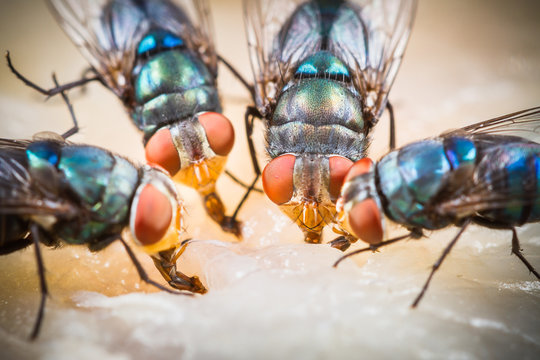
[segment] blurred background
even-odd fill
[[[409,242],[357,258],[336,271],[329,266],[340,254],[332,248],[302,244],[302,233],[269,201],[259,195],[252,196],[240,215],[244,223],[244,242],[237,244],[207,220],[194,190],[180,188],[188,210],[188,231],[193,238],[201,240],[187,250],[182,265],[186,272],[199,274],[212,290],[207,296],[191,299],[162,294],[139,282],[134,269],[117,243],[97,255],[73,246],[44,253],[50,292],[41,338],[30,344],[25,341],[34,321],[39,297],[32,249],[0,257],[0,358],[93,358],[111,359],[146,358],[277,358],[357,358],[359,354],[369,357],[446,358],[536,358],[540,353],[540,286],[510,252],[510,233],[476,228],[467,231],[440,270],[420,308],[411,312],[408,307],[428,274],[430,266],[457,229],[444,230],[418,242]],[[390,96],[395,109],[398,146],[454,128],[540,104],[540,3],[536,1],[421,0],[409,45]],[[61,84],[79,78],[87,63],[48,12],[42,0],[1,1],[0,6],[0,51],[9,51],[18,70],[43,87],[52,87],[51,73],[55,71]],[[97,82],[70,94],[82,130],[72,140],[101,146],[141,162],[144,158],[140,137],[117,98]],[[4,65],[0,66],[0,137],[28,138],[38,131],[64,132],[72,124],[64,104],[56,98],[45,101],[44,97],[21,84]],[[241,1],[211,1],[217,50],[249,80],[252,76],[245,42]],[[227,167],[247,182],[252,178],[243,125],[243,111],[250,102],[248,94],[225,68],[220,68],[219,85],[226,114],[235,126],[237,140]],[[519,230],[525,256],[540,269],[540,227],[530,226]],[[385,114],[376,129],[370,155],[376,159],[387,151],[388,122]],[[224,177],[218,185],[231,212],[242,195],[242,190]],[[148,258],[140,252],[139,257],[153,278],[160,279]],[[265,161],[261,131],[258,126],[258,149],[261,161]]]

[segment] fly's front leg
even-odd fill
[[[176,263],[178,259],[182,254],[189,243],[188,241],[186,243],[178,247],[168,250],[160,252],[152,256],[155,265],[169,285],[179,290],[186,290],[191,292],[203,294],[207,292],[207,290],[197,276],[189,277],[176,269]]]

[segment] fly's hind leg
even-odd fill
[[[44,95],[51,97],[65,91],[75,88],[83,86],[88,83],[93,81],[97,81],[102,82],[101,78],[93,72],[94,76],[88,77],[89,78],[84,77],[78,80],[68,83],[61,85],[56,84],[56,87],[50,89],[46,89],[41,87],[34,83],[24,76],[13,66],[9,52],[6,52],[6,58],[8,66],[14,75],[26,85],[30,87]]]
[[[539,274],[534,268],[526,259],[521,252],[522,250],[520,246],[517,234],[515,228],[512,228],[512,249],[511,253],[512,253],[518,257],[528,269],[531,272],[535,275],[537,279],[540,279],[540,275]]]
[[[196,293],[204,294],[208,291],[197,276],[189,277],[176,269],[176,262],[182,254],[189,243],[190,242],[185,242],[184,244],[172,249],[160,252],[152,257],[155,265],[169,285],[179,290],[184,290]]]

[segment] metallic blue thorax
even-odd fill
[[[64,225],[61,219],[55,226],[58,236],[68,243],[82,244],[110,233],[114,233],[125,226],[129,213],[131,201],[139,181],[139,174],[135,166],[125,159],[102,149],[90,146],[68,145],[52,141],[39,141],[31,144],[26,148],[26,153],[29,170],[33,176],[44,188],[61,196],[75,197],[84,211],[79,214],[82,218],[77,221],[67,221]]]
[[[540,220],[540,145],[516,137],[504,136],[494,137],[487,135],[470,135],[445,137],[413,143],[390,153],[381,159],[376,168],[378,179],[377,185],[384,207],[386,215],[393,220],[404,225],[429,229],[439,229],[456,222],[461,218],[469,216],[480,222],[487,222],[494,226],[507,227]],[[467,204],[468,213],[464,213],[459,204]],[[537,199],[524,206],[524,199],[534,199],[533,195]],[[518,199],[520,204],[512,205],[513,199]],[[475,201],[480,205],[476,208],[472,205]]]
[[[136,104],[131,115],[137,127],[145,132],[145,138],[147,138],[164,125],[188,119],[198,112],[205,111],[220,111],[221,108],[216,87],[215,74],[212,74],[202,60],[192,51],[187,48],[181,38],[169,32],[162,30],[157,30],[149,33],[140,41],[137,51],[137,64],[133,72],[135,99]]]

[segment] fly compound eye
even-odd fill
[[[140,193],[135,215],[134,232],[135,237],[141,245],[146,246],[154,244],[161,240],[165,235],[170,225],[173,216],[171,204],[170,200],[159,190],[151,184],[147,184]]]
[[[353,164],[352,160],[339,156],[333,156],[329,158],[329,165],[330,177],[329,190],[331,198],[334,201],[339,197],[344,180],[349,170]]]
[[[381,217],[377,203],[371,198],[367,198],[355,204],[351,209],[347,215],[348,217],[349,226],[355,236],[368,243],[373,244],[381,242],[383,238],[383,230]],[[370,171],[373,165],[372,159],[365,158],[356,162],[350,169],[346,177],[346,181],[350,180],[354,177],[364,174]]]
[[[267,164],[263,171],[262,176],[263,187],[264,191],[271,201],[279,205],[283,204],[289,201],[293,195],[293,179],[295,156],[290,154],[285,154],[275,158]]]
[[[171,176],[174,176],[180,169],[181,165],[179,156],[171,136],[169,129],[163,128],[155,133],[148,141],[145,148],[145,155],[148,163],[157,165],[168,171]]]
[[[199,115],[198,119],[205,131],[209,145],[217,155],[224,156],[228,155],[234,144],[234,129],[230,121],[226,117],[221,114],[213,112],[206,112]]]

